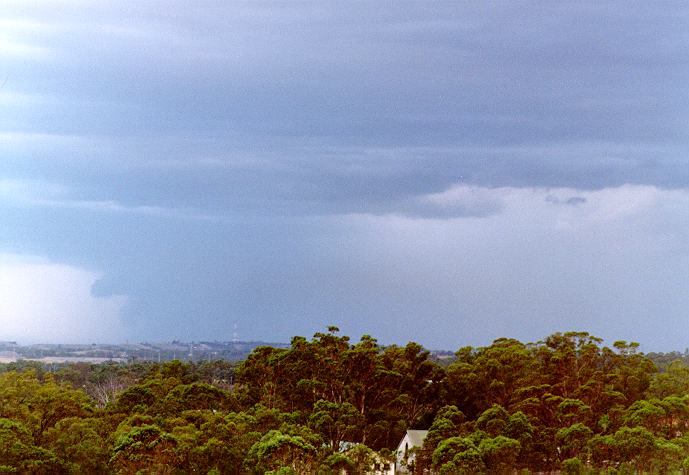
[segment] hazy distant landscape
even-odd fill
[[[185,342],[175,341],[164,343],[110,344],[44,344],[20,345],[15,342],[0,342],[0,362],[5,363],[14,362],[18,360],[28,360],[46,363],[73,363],[77,362],[90,363],[100,363],[110,361],[121,363],[132,363],[142,361],[162,361],[177,360],[193,362],[212,360],[240,361],[246,358],[255,347],[269,345],[277,348],[289,346],[288,344],[257,342]]]

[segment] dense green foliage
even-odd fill
[[[332,328],[309,339],[295,336],[289,348],[259,347],[237,367],[227,362],[188,364],[177,361],[134,365],[69,365],[50,373],[39,365],[24,363],[5,366],[0,374],[0,473],[315,473],[364,473],[376,464],[393,462],[395,448],[407,429],[430,429],[424,445],[416,454],[415,470],[443,474],[509,472],[513,470],[607,473],[676,472],[689,468],[689,369],[682,361],[666,362],[661,373],[634,343],[616,342],[611,349],[586,333],[555,334],[533,345],[503,338],[484,348],[460,348],[451,364],[440,365],[418,344],[382,347],[368,335],[355,344]]]

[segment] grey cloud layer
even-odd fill
[[[71,2],[43,10],[19,6],[10,18],[19,26],[8,29],[9,38],[50,51],[47,57],[8,57],[7,90],[52,97],[52,102],[34,107],[19,105],[0,124],[7,131],[94,137],[107,145],[106,150],[80,154],[92,159],[113,158],[103,166],[118,169],[120,162],[212,158],[231,162],[234,155],[269,155],[275,167],[257,170],[251,165],[231,173],[259,203],[267,188],[306,188],[305,196],[287,197],[307,207],[312,200],[330,202],[317,211],[361,210],[347,202],[367,193],[396,196],[403,187],[407,194],[437,192],[461,179],[479,184],[598,187],[633,182],[675,187],[689,184],[687,156],[689,97],[683,87],[689,79],[689,61],[682,52],[687,45],[687,12],[679,4],[546,5],[517,2],[505,5],[437,4],[357,4],[319,3],[291,5],[205,2],[197,6],[128,2],[98,6]],[[167,173],[160,178],[176,188],[179,174]],[[37,25],[15,20],[37,15]],[[187,136],[170,147],[169,138]],[[28,166],[16,163],[15,174]]]

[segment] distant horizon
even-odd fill
[[[13,340],[0,339],[0,345],[7,343],[15,343],[19,346],[39,346],[43,345],[52,346],[75,346],[108,345],[117,346],[154,345],[178,343],[186,345],[191,344],[216,343],[229,344],[250,344],[279,345],[285,347],[290,347],[290,341],[272,341],[260,339],[242,340],[226,340],[210,339],[188,340],[179,339],[165,340],[152,340],[112,342],[75,342],[43,341],[30,343]],[[418,341],[412,339],[402,342],[382,342],[373,335],[369,335],[377,340],[382,347],[395,346],[404,346],[409,343],[417,343],[429,352],[455,352],[464,347],[469,346],[474,348],[489,347],[494,341],[504,338],[512,339],[513,337],[506,335],[478,345],[460,345],[455,348],[443,348],[429,347]],[[682,349],[647,349],[644,344],[638,340],[608,339],[602,338],[602,346],[611,347],[617,341],[624,341],[639,344],[638,351],[645,353],[686,353],[689,349],[689,345]],[[534,341],[525,341],[514,337],[523,344],[537,344],[552,334],[547,334]],[[355,344],[364,334],[356,337],[339,332],[339,336],[346,336],[350,338],[350,343]],[[292,337],[304,337],[310,340],[316,333],[309,335],[292,335]],[[598,337],[598,335],[588,333],[594,337]],[[563,334],[569,331],[556,332]]]

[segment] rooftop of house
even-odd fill
[[[407,435],[411,443],[410,445],[413,447],[422,446],[424,440],[428,434],[428,430],[408,430]]]

